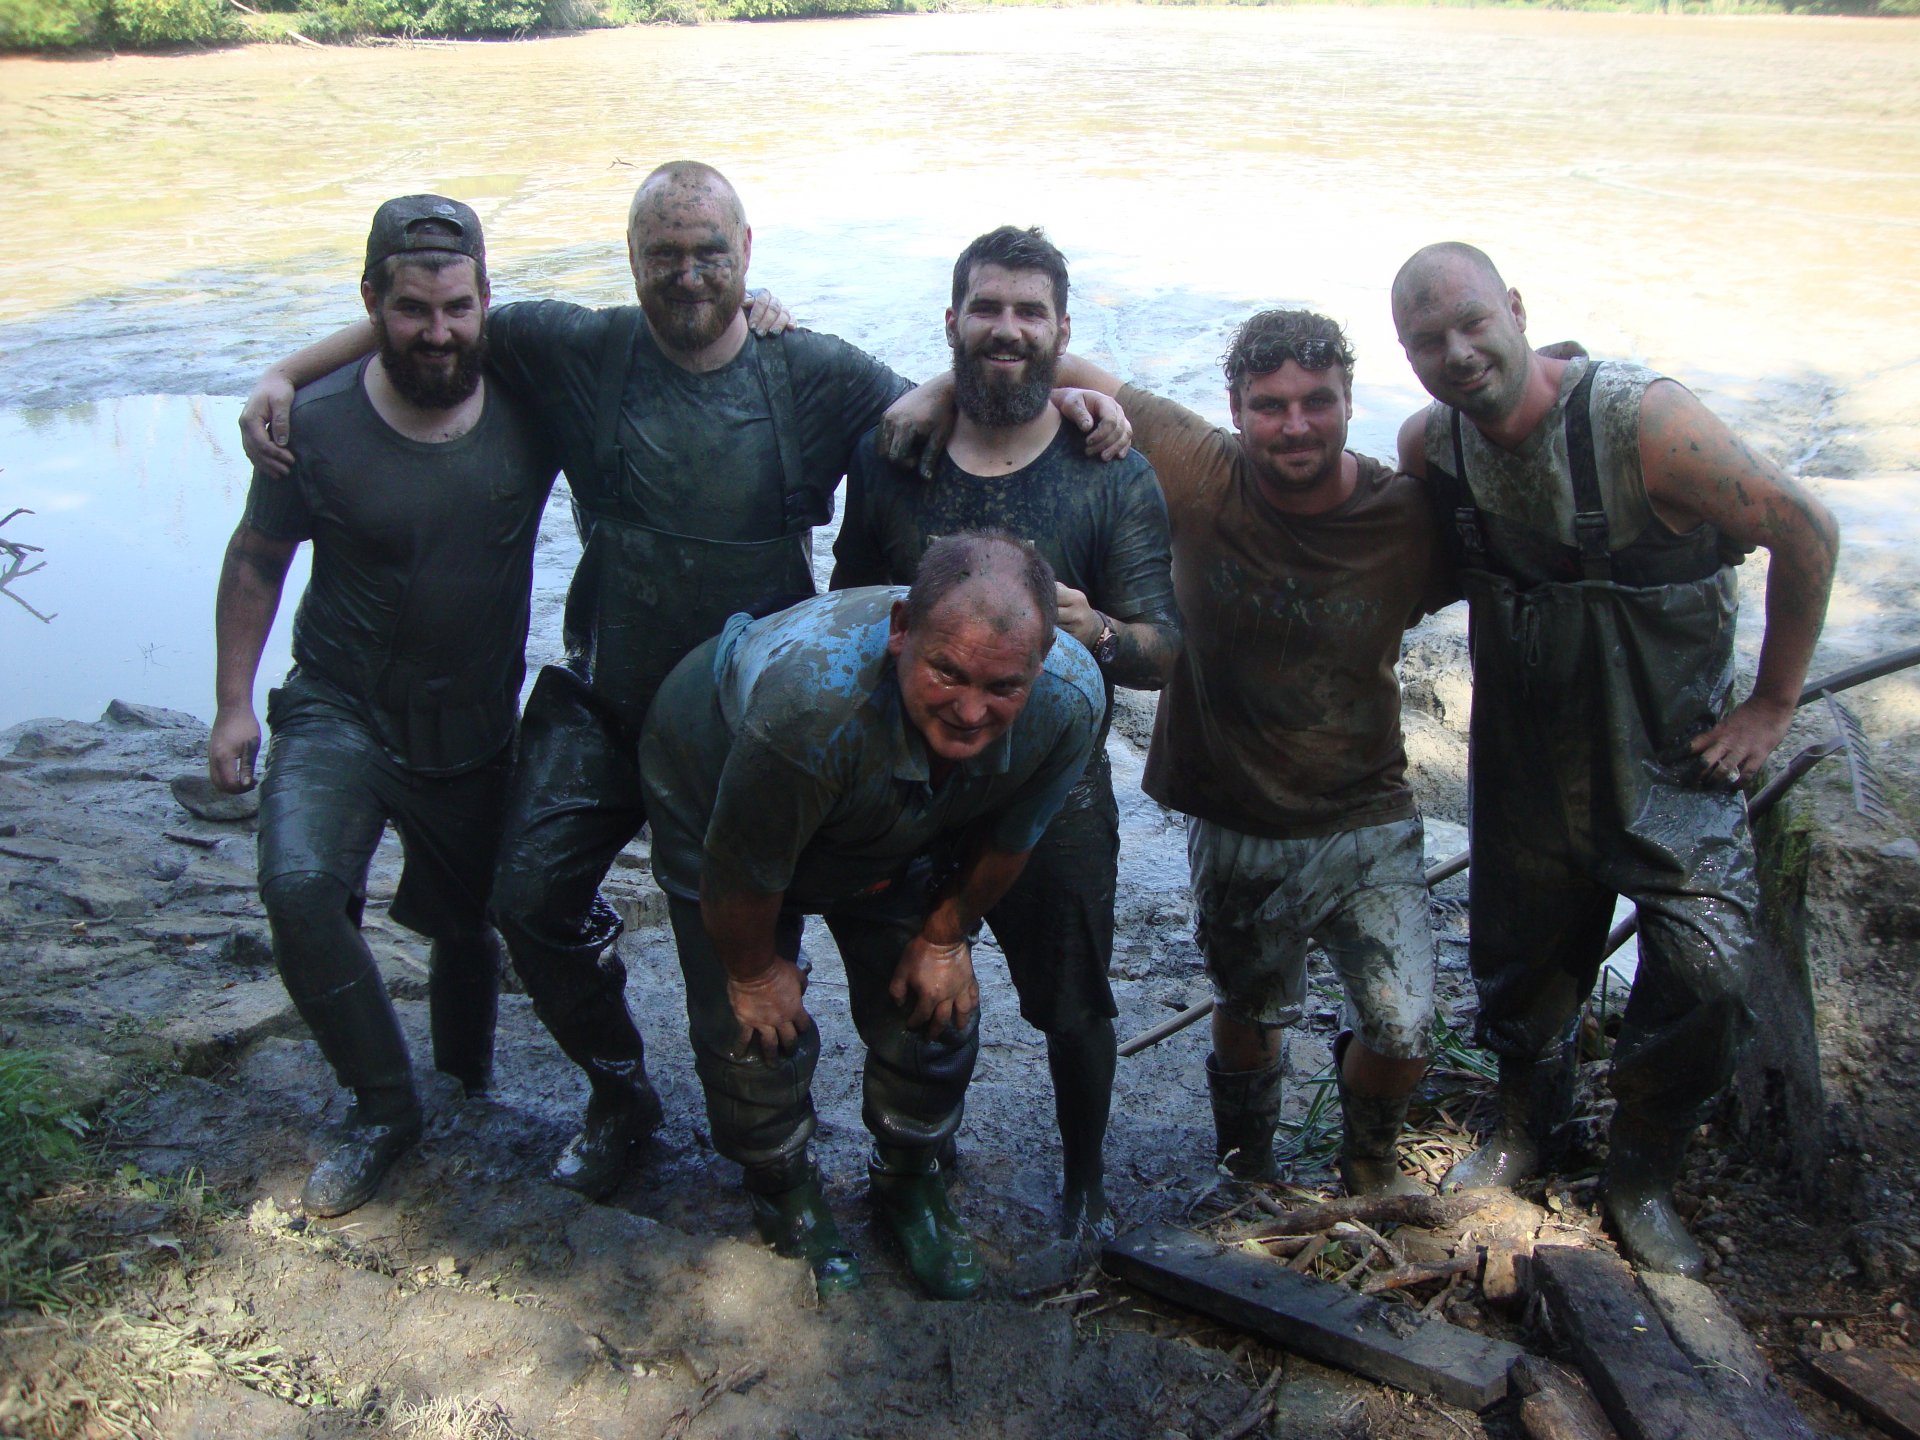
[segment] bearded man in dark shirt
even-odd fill
[[[252,708],[253,683],[292,554],[304,539],[315,543],[313,574],[294,627],[295,668],[268,701],[271,741],[261,803],[258,875],[283,982],[339,1079],[355,1095],[339,1143],[310,1175],[301,1198],[309,1215],[341,1215],[363,1204],[422,1128],[407,1048],[359,924],[369,863],[387,822],[395,824],[407,855],[392,917],[432,939],[429,991],[435,1065],[478,1094],[489,1086],[501,954],[486,920],[487,893],[501,827],[528,623],[533,546],[558,461],[543,432],[520,403],[484,382],[482,328],[489,296],[480,223],[468,206],[427,194],[388,201],[375,215],[361,288],[379,350],[302,388],[294,400],[302,431],[289,474],[256,471],[244,516],[229,545],[217,600],[217,713],[208,754],[212,783],[231,793],[251,788],[261,730]]]
[[[1104,746],[1114,684],[1158,690],[1179,653],[1180,631],[1170,570],[1167,513],[1151,467],[1137,453],[1109,463],[1088,455],[1047,399],[1071,331],[1066,260],[1040,231],[1003,226],[972,241],[955,264],[945,331],[953,353],[954,429],[930,481],[881,458],[874,435],[862,440],[850,468],[846,514],[835,547],[834,588],[914,582],[923,552],[940,537],[978,529],[1001,529],[1035,545],[1058,577],[1059,624],[1090,650],[1102,672],[1108,705],[1088,768],[1037,845],[1020,879],[985,917],[1007,960],[1025,1019],[1045,1034],[1064,1155],[1062,1235],[1111,1227],[1103,1180],[1103,1152],[1116,1066],[1115,1005],[1107,974],[1112,954],[1119,820]]]

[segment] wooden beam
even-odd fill
[[[1150,1226],[1117,1238],[1106,1246],[1103,1257],[1110,1271],[1148,1291],[1264,1337],[1288,1351],[1410,1391],[1478,1410],[1505,1398],[1512,1363],[1525,1353],[1520,1347],[1435,1320],[1420,1321],[1408,1307],[1362,1296],[1347,1287],[1313,1279],[1248,1249],[1223,1245],[1171,1226]]]
[[[1638,1281],[1669,1334],[1715,1402],[1755,1440],[1816,1440],[1816,1433],[1800,1413],[1741,1323],[1720,1301],[1709,1287],[1681,1276],[1642,1271]]]
[[[1756,1440],[1719,1406],[1674,1341],[1625,1262],[1608,1253],[1584,1248],[1545,1245],[1535,1247],[1531,1267],[1536,1287],[1546,1302],[1554,1326],[1566,1339],[1612,1424],[1624,1440]]]
[[[1818,1387],[1852,1407],[1897,1440],[1920,1440],[1920,1385],[1870,1352],[1858,1349],[1830,1354],[1815,1353],[1807,1358]]]

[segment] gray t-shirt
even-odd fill
[[[255,471],[247,502],[245,523],[267,538],[314,544],[312,573],[294,623],[293,655],[301,670],[320,676],[354,706],[396,761],[421,773],[448,774],[472,768],[497,755],[512,738],[524,665],[534,544],[558,464],[554,446],[522,401],[498,385],[489,385],[481,418],[468,433],[446,442],[424,443],[399,434],[378,415],[364,391],[365,358],[300,389],[293,404],[294,466],[285,479]]]
[[[715,643],[690,655],[661,687],[641,744],[641,772],[654,837],[653,874],[668,893],[697,898],[703,870],[713,865],[734,883],[765,894],[784,893],[791,908],[817,911],[889,883],[915,858],[979,824],[992,847],[1012,854],[1032,848],[1086,763],[1105,704],[1100,675],[1083,646],[1059,634],[1016,722],[995,744],[933,784],[924,740],[905,718],[887,642],[891,606],[904,589],[869,588],[824,595],[762,620],[734,617]]]

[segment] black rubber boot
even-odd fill
[[[1406,1196],[1426,1194],[1427,1188],[1403,1174],[1397,1163],[1397,1146],[1409,1105],[1410,1094],[1392,1098],[1358,1094],[1350,1089],[1344,1077],[1344,1059],[1353,1034],[1344,1031],[1334,1039],[1333,1065],[1343,1118],[1343,1141],[1337,1165],[1345,1188],[1350,1196]]]
[[[823,1298],[861,1287],[862,1277],[857,1257],[844,1241],[819,1186],[817,1173],[810,1161],[802,1160],[797,1181],[789,1167],[773,1173],[747,1172],[745,1179],[755,1225],[760,1236],[780,1255],[805,1259],[812,1269],[818,1292]]]
[[[1207,1056],[1206,1069],[1215,1124],[1217,1161],[1236,1179],[1255,1181],[1273,1180],[1277,1173],[1273,1153],[1273,1140],[1280,1114],[1285,1066],[1284,1049],[1280,1058],[1264,1069],[1235,1072],[1221,1071],[1214,1055]]]
[[[431,947],[429,990],[431,1035],[435,1069],[460,1081],[468,1098],[485,1095],[491,1089],[494,1044],[503,955],[499,939],[490,928],[474,935],[436,940]]]
[[[1443,1193],[1479,1188],[1513,1189],[1539,1172],[1555,1151],[1559,1133],[1571,1116],[1577,1050],[1570,1037],[1536,1061],[1500,1057],[1497,1095],[1499,1108],[1496,1128],[1473,1153],[1450,1168],[1440,1187]]]
[[[951,1207],[934,1148],[911,1150],[894,1146],[877,1146],[869,1163],[870,1197],[877,1217],[902,1248],[911,1273],[930,1297],[956,1301],[972,1297],[984,1280],[984,1269],[967,1231]]]
[[[403,1087],[357,1089],[355,1103],[350,1107],[337,1143],[313,1170],[303,1188],[301,1200],[305,1214],[326,1218],[350,1213],[371,1199],[392,1164],[419,1139],[422,1129],[421,1111],[410,1083]]]
[[[1609,1132],[1610,1151],[1605,1173],[1604,1211],[1625,1257],[1638,1268],[1702,1279],[1706,1273],[1705,1255],[1689,1234],[1673,1203],[1673,1188],[1683,1165],[1686,1144],[1694,1126],[1687,1116],[1677,1125],[1673,1116],[1662,1116],[1657,1122],[1623,1108],[1617,1111]]]
[[[1104,1188],[1104,1140],[1108,1127],[1117,1054],[1113,1022],[1101,1015],[1074,1027],[1047,1033],[1048,1062],[1054,1089],[1057,1125],[1062,1138],[1064,1175],[1059,1235],[1065,1239],[1077,1239],[1084,1233],[1101,1240],[1111,1237],[1115,1226]]]
[[[629,1062],[600,1061],[588,1070],[592,1090],[586,1109],[582,1131],[570,1140],[550,1173],[553,1182],[597,1201],[609,1197],[626,1176],[631,1150],[653,1133],[663,1119],[664,1109],[646,1074],[643,1061],[637,1057]]]

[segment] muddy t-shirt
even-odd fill
[[[489,385],[481,418],[467,434],[431,444],[400,435],[379,416],[365,392],[363,359],[299,390],[294,401],[294,466],[284,480],[256,470],[247,502],[245,523],[271,540],[314,542],[311,577],[295,618],[292,654],[303,671],[321,676],[353,704],[397,762],[424,774],[457,773],[494,757],[511,740],[523,674],[534,544],[558,463],[553,444],[522,401],[498,385]]]
[[[1167,510],[1150,463],[1136,451],[1113,463],[1086,456],[1079,434],[1064,424],[1046,449],[1026,466],[1000,477],[980,477],[964,471],[945,456],[932,483],[879,457],[875,435],[862,438],[849,469],[845,513],[834,549],[833,588],[914,582],[923,551],[938,538],[968,530],[1001,529],[1034,543],[1061,582],[1086,593],[1093,608],[1121,621],[1178,624],[1170,568]]]
[[[1182,655],[1159,704],[1143,789],[1165,805],[1244,833],[1279,839],[1323,835],[1411,816],[1415,806],[1407,781],[1396,667],[1403,629],[1454,597],[1437,546],[1432,511],[1417,481],[1361,456],[1355,492],[1338,508],[1314,517],[1281,513],[1261,496],[1236,436],[1169,400],[1126,386],[1119,397],[1134,426],[1134,444],[1151,458],[1167,499],[1173,538],[1173,572],[1186,637]]]
[[[1058,636],[1017,720],[998,741],[933,784],[924,739],[907,721],[887,644],[891,608],[904,589],[866,588],[817,597],[764,620],[731,619],[711,654],[703,647],[669,677],[649,718],[640,754],[657,881],[671,894],[697,898],[706,866],[751,891],[785,894],[792,909],[820,910],[897,878],[911,860],[981,823],[986,843],[1009,854],[1027,850],[1038,840],[1085,764],[1105,706],[1101,678],[1089,654],[1068,635]]]
[[[537,407],[559,437],[585,547],[569,589],[563,627],[569,665],[625,720],[637,726],[659,682],[678,659],[738,611],[767,614],[813,592],[810,527],[831,517],[833,496],[855,443],[909,385],[884,365],[834,337],[799,330],[768,342],[749,336],[733,360],[713,371],[692,374],[666,358],[634,308],[594,310],[554,300],[504,305],[490,315],[488,333],[494,363]],[[601,465],[598,417],[604,375],[625,371],[609,465]],[[790,483],[775,426],[775,394],[783,385],[791,396],[793,476]],[[633,338],[622,357],[616,346],[631,325]]]

